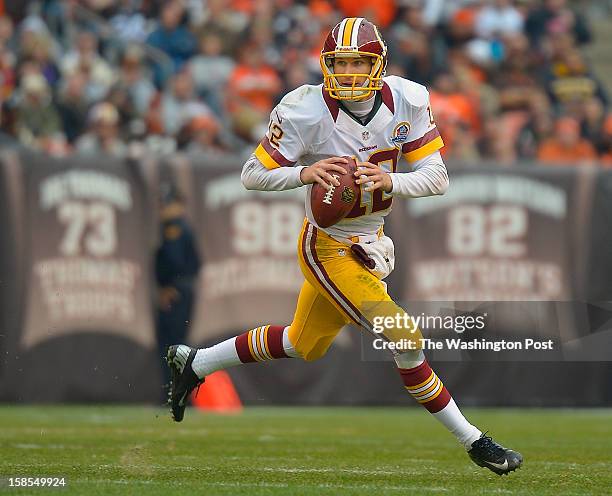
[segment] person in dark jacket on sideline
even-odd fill
[[[180,194],[173,186],[163,188],[161,199],[161,243],[157,250],[155,260],[155,271],[158,288],[158,303],[157,324],[158,342],[161,354],[165,355],[166,348],[172,343],[185,340],[191,320],[193,306],[195,299],[197,277],[201,263],[196,244],[196,240],[193,231],[186,218],[184,202]],[[165,383],[170,379],[164,362]]]

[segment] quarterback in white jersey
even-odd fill
[[[396,195],[411,198],[443,194],[448,186],[448,175],[439,151],[443,143],[432,117],[427,90],[422,86],[402,78],[384,76],[387,59],[386,46],[375,26],[364,18],[347,18],[333,28],[327,37],[321,55],[323,85],[305,85],[287,94],[272,112],[267,133],[243,167],[241,179],[246,188],[269,191],[286,190],[318,182],[326,187],[339,183],[332,173],[345,173],[346,156],[355,156],[358,167],[356,181],[360,186],[360,196],[347,218],[323,230],[314,222],[306,190],[306,218],[298,243],[298,258],[304,277],[293,320],[289,325],[262,325],[209,348],[196,349],[185,345],[175,345],[169,348],[167,356],[172,375],[171,404],[174,420],[182,421],[188,395],[211,372],[244,363],[292,357],[311,361],[323,356],[343,326],[352,323],[374,333],[373,317],[408,315],[391,298],[382,279],[393,269],[393,244],[383,233],[382,225]],[[498,444],[467,421],[442,382],[427,362],[419,342],[420,331],[415,327],[408,329],[398,325],[383,330],[376,336],[393,344],[410,341],[417,346],[406,348],[390,346],[399,373],[408,392],[451,432],[464,447],[474,462],[499,474],[511,472],[522,464],[522,455]],[[400,161],[402,154],[412,168],[403,170]]]
[[[300,173],[302,168],[331,157],[353,156],[358,162],[374,164],[389,174],[393,186],[387,194],[381,187],[369,192],[362,187],[361,197],[345,219],[325,230],[328,234],[346,237],[373,234],[380,229],[384,217],[390,212],[394,196],[418,197],[444,193],[448,184],[447,173],[438,151],[444,145],[433,119],[426,87],[396,76],[383,77],[381,90],[360,105],[335,99],[324,90],[323,85],[305,85],[287,94],[272,112],[267,134],[255,151],[255,156],[264,167],[271,170],[283,167],[297,167]],[[409,171],[400,160],[402,155],[410,165],[416,164],[417,174],[404,174]],[[306,193],[306,210],[309,221],[316,225],[310,209],[310,195]],[[278,179],[296,177],[296,172],[278,172]],[[368,111],[361,120],[353,111]],[[246,183],[250,183],[250,178],[245,174]],[[258,163],[250,166],[256,168]]]

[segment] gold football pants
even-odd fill
[[[354,323],[377,335],[385,341],[400,342],[411,350],[421,349],[420,332],[414,325],[406,327],[405,311],[392,301],[386,290],[386,285],[372,274],[353,254],[350,247],[334,239],[305,220],[298,244],[298,258],[305,280],[300,292],[294,317],[289,329],[288,336],[296,351],[306,360],[314,360],[323,356],[340,330],[345,324]],[[377,323],[382,323],[383,318],[387,319],[383,330]]]

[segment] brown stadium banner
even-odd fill
[[[0,393],[3,399],[22,401],[154,401],[161,395],[161,382],[152,317],[151,292],[151,247],[142,184],[134,169],[124,162],[102,157],[84,159],[76,157],[59,160],[29,153],[3,155],[3,193],[12,199],[11,207],[18,217],[10,224],[14,243],[8,254],[15,262],[7,280],[18,296],[17,305],[8,309],[20,308],[19,320],[10,326],[11,336],[7,339]]]
[[[404,222],[406,238],[403,244],[410,264],[406,276],[404,298],[410,300],[538,300],[571,300],[574,296],[574,269],[580,267],[574,256],[576,251],[585,251],[579,245],[585,241],[585,234],[578,232],[588,218],[590,198],[583,195],[593,190],[595,176],[573,168],[543,168],[525,171],[518,169],[463,169],[451,171],[451,186],[445,195],[408,201],[394,213]]]
[[[200,275],[196,308],[190,332],[190,343],[200,344],[230,333],[240,332],[267,322],[290,324],[296,299],[303,280],[297,261],[297,240],[304,218],[304,193],[302,189],[271,193],[245,190],[240,181],[240,160],[236,157],[229,157],[208,163],[196,161],[187,166],[178,159],[169,164],[174,170],[177,183],[187,199],[188,208],[197,236],[199,249],[204,262]]]
[[[23,273],[24,257],[25,249],[23,231],[23,180],[22,167],[18,157],[19,152],[17,148],[3,150],[0,160],[0,309],[0,357],[0,380],[6,375],[10,350],[16,350],[19,333],[22,307],[23,279],[17,276]]]
[[[603,276],[597,268],[610,268],[612,257],[609,244],[612,231],[609,213],[612,209],[609,174],[590,168],[457,168],[450,168],[451,186],[445,196],[412,200],[396,205],[387,228],[396,243],[396,249],[400,254],[394,289],[411,315],[434,314],[450,309],[468,314],[474,310],[488,318],[487,333],[425,330],[425,336],[440,340],[456,337],[469,343],[492,339],[552,341],[553,350],[529,351],[472,351],[428,350],[428,356],[439,363],[441,372],[460,398],[475,404],[548,404],[593,405],[610,401],[609,387],[612,356],[612,313],[609,302],[612,298],[612,278]],[[591,388],[580,387],[586,377],[596,385]],[[511,387],[520,381],[521,388]],[[593,314],[599,319],[595,326]]]
[[[132,164],[100,158],[58,160],[8,149],[0,158],[0,281],[0,401],[136,401],[157,402],[160,395],[159,359],[156,355],[152,299],[152,258],[158,230],[157,201],[159,184],[172,180],[185,196],[204,264],[198,283],[197,303],[189,338],[191,344],[210,344],[264,323],[290,323],[302,278],[296,258],[297,236],[303,220],[303,189],[280,193],[247,192],[239,182],[242,158],[231,156],[196,159],[179,155]],[[396,244],[397,268],[388,280],[390,293],[410,309],[436,302],[463,308],[474,302],[515,300],[495,324],[500,336],[525,336],[563,328],[557,338],[580,344],[557,355],[525,355],[523,362],[515,356],[429,353],[450,391],[465,405],[542,405],[599,406],[612,404],[611,356],[612,302],[612,173],[585,168],[489,167],[465,168],[450,166],[451,186],[445,197],[396,201],[385,228]],[[414,404],[404,391],[394,366],[377,355],[373,360],[364,353],[372,338],[350,327],[342,331],[324,359],[311,363],[287,360],[236,367],[229,371],[245,404]],[[528,320],[529,312],[539,312],[542,304],[543,318]]]

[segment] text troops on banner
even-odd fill
[[[16,280],[23,280],[25,290],[22,295],[23,314],[12,354],[22,357],[18,371],[19,394],[34,400],[61,399],[62,391],[69,391],[72,396],[93,397],[93,391],[129,400],[127,389],[133,386],[136,377],[146,375],[155,378],[160,370],[154,360],[155,340],[151,309],[150,246],[145,226],[147,215],[143,207],[144,192],[137,177],[125,163],[107,158],[87,161],[77,157],[60,160],[24,152],[19,158],[22,170],[23,203],[22,218],[25,253],[22,274],[16,274]],[[154,386],[145,385],[144,389],[132,392],[134,399],[153,399]],[[53,363],[54,386],[41,387],[41,378],[47,377]],[[94,369],[89,377],[83,371]],[[87,368],[79,372],[79,364]]]

